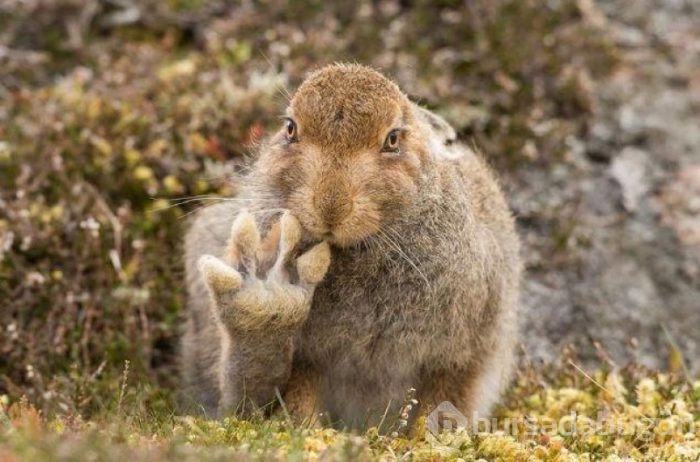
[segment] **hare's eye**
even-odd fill
[[[295,122],[290,118],[285,119],[285,132],[286,138],[288,142],[297,142],[297,126]]]
[[[399,143],[400,129],[395,129],[390,131],[385,140],[384,145],[381,152],[397,153],[399,150]]]

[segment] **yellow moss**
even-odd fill
[[[191,94],[184,93],[186,94],[179,95],[175,102],[176,113],[189,113],[193,102],[193,100],[196,98]]]
[[[207,192],[209,189],[209,185],[206,181],[202,180],[197,180],[194,185],[193,189],[196,194],[201,194]]]
[[[660,398],[655,381],[650,378],[644,378],[638,383],[636,391],[637,393],[638,406],[637,406],[641,413],[649,417],[655,417],[657,414],[658,405]]]
[[[180,182],[177,177],[172,175],[168,175],[162,180],[163,185],[168,193],[175,194],[180,194],[184,192],[184,186]]]
[[[133,170],[133,174],[134,178],[140,181],[146,182],[154,178],[154,174],[151,168],[146,166],[140,165]]]
[[[416,431],[414,435],[414,439],[421,440],[425,438],[425,434],[427,427],[427,420],[426,416],[422,415],[423,416],[418,417],[415,424]]]
[[[166,83],[168,83],[176,78],[192,76],[196,69],[196,62],[190,58],[186,58],[163,66],[158,72],[158,78]]]
[[[525,399],[525,403],[527,407],[532,408],[540,408],[543,404],[542,398],[540,393],[536,392]]]
[[[206,139],[200,133],[196,132],[191,132],[193,133],[188,134],[187,141],[188,141],[189,149],[193,152],[198,154],[203,153],[206,151],[208,143]]]
[[[500,460],[520,460],[527,457],[527,451],[512,437],[508,435],[496,434],[489,434],[484,436],[479,444],[478,449],[481,454],[485,456],[498,458]]]
[[[160,157],[165,152],[168,147],[168,141],[162,138],[158,138],[151,143],[147,148],[147,152],[149,156]]]
[[[306,451],[319,453],[325,450],[328,446],[323,440],[316,438],[307,438],[304,443],[304,450]]]
[[[613,402],[620,404],[626,404],[626,395],[628,392],[620,376],[617,372],[611,372],[604,381],[605,393],[601,394],[601,395],[613,400]]]
[[[102,101],[98,98],[93,96],[88,98],[86,104],[85,111],[86,115],[90,120],[94,120],[101,116],[103,111],[103,105]]]
[[[54,419],[48,424],[48,428],[52,431],[60,435],[66,431],[66,427],[65,422],[61,419]]]
[[[10,160],[12,152],[9,143],[0,140],[0,162],[5,162]]]
[[[137,150],[133,148],[127,148],[124,152],[124,158],[128,167],[133,167],[139,163],[142,157],[141,153]]]
[[[105,139],[101,137],[95,135],[90,137],[90,142],[97,150],[101,154],[106,157],[112,156],[113,150],[111,144]]]
[[[573,411],[579,413],[584,413],[592,408],[593,400],[591,394],[586,391],[573,388],[563,388],[559,389],[550,389],[546,391],[545,396],[546,416],[554,418],[558,418],[567,414]]]

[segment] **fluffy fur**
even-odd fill
[[[370,68],[357,65],[330,65],[312,74],[297,90],[286,113],[290,119],[263,147],[246,181],[240,201],[227,201],[200,211],[186,236],[186,261],[189,310],[182,350],[185,395],[211,417],[282,403],[292,414],[304,420],[321,412],[334,424],[355,427],[378,424],[384,414],[396,413],[408,389],[415,388],[423,412],[447,399],[469,417],[476,411],[485,416],[507,383],[512,366],[517,330],[517,301],[520,272],[518,241],[512,218],[493,174],[480,157],[456,141],[454,130],[441,118],[409,101],[395,84]],[[288,210],[280,220],[277,210]]]

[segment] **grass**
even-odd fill
[[[596,102],[595,84],[613,70],[618,52],[603,32],[587,21],[574,0],[545,3],[531,0],[412,2],[411,7],[389,2],[365,2],[352,7],[316,2],[268,2],[265,13],[239,5],[226,17],[221,2],[146,0],[138,23],[114,23],[118,2],[87,2],[91,8],[77,8],[68,0],[45,0],[38,9],[29,2],[5,2],[0,7],[0,67],[0,303],[0,460],[208,460],[296,458],[342,459],[407,458],[440,460],[441,456],[425,439],[423,424],[412,438],[369,430],[363,434],[299,427],[284,420],[211,422],[176,414],[172,397],[178,387],[176,352],[184,303],[180,242],[189,213],[237,190],[234,174],[254,150],[257,140],[275,126],[286,102],[282,88],[293,88],[308,70],[328,62],[347,60],[373,64],[393,76],[413,98],[443,114],[457,127],[463,139],[475,142],[508,179],[524,168],[549,168],[565,155],[566,137],[584,133]],[[616,416],[663,416],[669,423],[688,414],[698,423],[699,385],[679,375],[665,375],[633,367],[617,372],[581,372],[567,365],[542,369],[523,367],[498,417],[560,418],[573,409],[593,417],[598,409]],[[453,457],[516,460],[583,460],[626,458],[697,460],[700,422],[694,434],[640,441],[631,436],[588,437],[484,435],[470,437]],[[551,257],[562,251],[556,229],[550,237]]]
[[[4,395],[0,400],[0,460],[139,460],[150,461],[173,460],[399,460],[510,460],[522,461],[655,460],[696,461],[700,456],[700,382],[691,383],[680,375],[660,374],[632,367],[617,371],[586,373],[572,363],[569,367],[543,369],[525,368],[520,372],[502,407],[496,411],[500,426],[489,433],[472,434],[450,452],[432,445],[423,418],[417,423],[415,432],[410,436],[395,432],[380,436],[374,427],[359,435],[328,428],[314,428],[293,424],[281,416],[268,420],[254,419],[247,421],[228,418],[215,422],[173,413],[168,400],[154,405],[150,390],[142,385],[129,385],[126,377],[113,404],[85,421],[80,415],[64,414],[46,417],[26,400],[11,401]],[[600,412],[608,419],[606,433],[592,434],[586,430],[586,418],[597,420]],[[518,435],[506,430],[503,425],[507,418],[520,420]],[[524,434],[526,418],[542,426],[536,434]],[[557,431],[545,426],[554,419],[561,425]],[[567,431],[575,421],[578,425],[579,433]]]

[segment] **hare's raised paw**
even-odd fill
[[[257,331],[265,329],[282,329],[297,328],[305,321],[308,314],[315,285],[324,278],[330,263],[330,247],[324,242],[317,244],[292,262],[292,253],[300,241],[301,229],[297,219],[286,212],[262,242],[258,228],[252,216],[246,212],[242,212],[233,223],[225,257],[221,259],[207,254],[199,258],[199,267],[211,295],[216,314],[226,327],[235,331]]]

